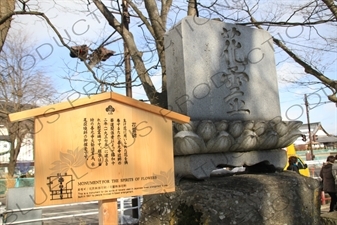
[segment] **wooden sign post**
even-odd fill
[[[106,200],[103,200],[99,201],[99,224],[102,225],[118,225],[118,214],[117,199],[110,199]]]
[[[40,206],[99,200],[99,218],[100,224],[118,224],[117,198],[171,192],[175,191],[174,174],[172,121],[183,123],[189,122],[189,117],[155,106],[151,105],[114,93],[104,93],[70,101],[15,113],[9,115],[11,121],[16,121],[34,117],[35,123],[34,139],[35,161],[35,205]]]

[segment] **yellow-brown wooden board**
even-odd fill
[[[159,193],[171,192],[175,191],[173,152],[172,121],[157,113],[151,113],[140,108],[107,98],[90,104],[85,104],[62,110],[52,114],[35,115],[35,205],[44,205],[62,204],[95,200],[113,199],[121,197],[144,195]]]

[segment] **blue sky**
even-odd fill
[[[321,122],[322,126],[328,133],[336,135],[337,131],[336,124],[337,126],[337,109],[336,104],[331,102],[327,99],[326,94],[327,90],[322,89],[318,91],[316,91],[305,89],[301,91],[296,92],[296,88],[291,88],[293,89],[280,90],[280,101],[281,109],[283,120],[295,120],[302,121],[305,125],[307,122],[307,115],[306,108],[304,100],[304,96],[306,93],[309,105],[309,121],[312,123],[317,122]]]
[[[58,92],[73,96],[78,95],[71,89],[74,88],[79,91],[88,90],[94,90],[95,84],[88,82],[92,79],[90,74],[85,72],[83,65],[77,60],[69,57],[69,52],[65,47],[61,47],[56,43],[60,43],[55,34],[43,21],[32,16],[21,16],[15,18],[12,28],[11,33],[22,32],[30,36],[35,50],[34,52],[37,58],[41,60],[40,64],[35,66],[42,66],[55,82]],[[336,104],[329,102],[325,94],[330,92],[326,89],[307,87],[301,87],[287,83],[282,81],[281,77],[294,77],[294,74],[303,74],[303,70],[294,64],[291,59],[287,59],[276,67],[279,78],[279,88],[281,111],[284,120],[298,120],[307,123],[306,109],[304,103],[304,94],[308,94],[309,108],[309,114],[310,122],[321,122],[324,129],[329,133],[337,135],[337,109]],[[94,48],[108,37],[113,31],[102,17],[100,13],[89,8],[83,7],[79,9],[81,12],[68,11],[58,6],[57,10],[47,3],[43,6],[43,0],[41,7],[48,7],[47,14],[63,36],[71,46],[91,43],[90,47]],[[301,40],[305,40],[306,32],[301,31],[301,35],[298,34],[298,30],[288,30],[277,31],[284,39],[285,35],[292,37],[299,37],[289,41],[300,43]],[[133,87],[133,97],[137,99],[147,99],[142,87]],[[106,47],[117,52],[118,54],[123,52],[122,41],[118,41]],[[139,23],[130,25],[130,30],[134,31],[135,36],[143,37],[142,28]],[[159,91],[161,82],[160,74],[160,70],[154,70],[152,78]],[[326,73],[332,79],[337,80],[337,66],[335,62]],[[282,61],[285,56],[277,47],[275,50],[276,62]],[[108,65],[119,64],[119,56],[109,58]],[[85,82],[75,81],[70,84],[67,80],[63,79],[66,76],[70,76],[74,79],[86,80]],[[125,94],[124,87],[113,91]],[[337,59],[337,53],[332,52],[329,57]],[[146,41],[143,39],[139,39],[139,43],[145,45]],[[114,35],[108,40],[114,40],[120,37]],[[169,22],[174,23],[177,21],[173,20]],[[73,71],[75,67],[78,71]],[[133,73],[133,78],[137,75]],[[61,98],[65,98],[64,94]]]

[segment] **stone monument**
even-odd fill
[[[292,143],[300,134],[298,129],[302,122],[281,120],[280,113],[280,105],[271,36],[265,31],[194,17],[186,17],[166,34],[165,45],[169,109],[190,116],[192,122],[174,126],[174,155],[176,182],[176,191],[172,193],[144,196],[139,224],[149,225],[178,224],[218,225],[229,224],[299,225],[306,224],[318,225],[322,224],[320,216],[320,185],[318,181],[291,171],[277,172],[283,170],[287,160],[286,151],[282,149]],[[245,173],[218,176],[215,172],[217,167],[235,167],[246,166]]]
[[[286,153],[282,148],[286,147],[292,143],[300,136],[299,127],[302,123],[297,121],[282,121],[280,107],[274,52],[272,38],[268,32],[243,26],[228,24],[218,21],[194,17],[185,17],[181,22],[168,32],[165,41],[165,47],[168,91],[168,102],[170,110],[190,116],[191,122],[187,124],[176,124],[174,138],[175,172],[177,176],[201,179],[209,177],[212,171],[219,166],[251,166],[261,163],[272,166],[276,170],[283,170],[287,160]]]

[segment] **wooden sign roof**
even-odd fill
[[[96,103],[107,100],[111,100],[134,107],[149,112],[154,113],[178,123],[187,123],[191,120],[189,117],[166,109],[139,101],[113,92],[106,92],[101,94],[87,96],[87,97],[68,101],[46,106],[32,109],[10,114],[9,115],[10,121],[18,121],[38,116],[48,116],[59,112],[65,110],[74,109],[79,107]]]

